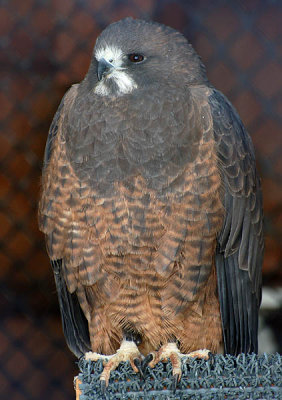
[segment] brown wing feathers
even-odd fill
[[[219,236],[216,260],[219,296],[221,308],[225,351],[234,354],[257,351],[258,312],[261,298],[261,269],[263,254],[262,216],[262,203],[260,183],[256,173],[253,147],[238,115],[231,105],[222,94],[214,90],[209,99],[214,122],[214,132],[217,145],[217,150],[224,188],[224,203],[226,214],[222,230]]]

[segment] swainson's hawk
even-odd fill
[[[177,377],[181,354],[206,349],[216,352],[223,341],[225,353],[257,352],[258,311],[261,297],[261,272],[263,248],[261,191],[251,140],[234,108],[226,98],[209,83],[201,60],[188,42],[179,32],[160,24],[127,18],[111,25],[103,31],[97,40],[88,73],[82,82],[71,87],[62,100],[51,126],[46,147],[39,214],[40,228],[46,235],[47,246],[56,281],[64,331],[70,349],[78,356],[90,351],[107,355],[118,352],[109,362],[100,378],[107,383],[110,371],[122,360],[129,359],[136,371],[142,356],[152,352],[150,366],[165,357],[171,358]]]

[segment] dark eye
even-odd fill
[[[129,53],[128,58],[129,60],[134,63],[138,63],[144,60],[144,56],[140,54],[134,53],[130,54]]]

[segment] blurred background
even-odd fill
[[[150,0],[0,0],[0,65],[1,75],[0,98],[0,303],[0,398],[12,400],[42,399],[61,400],[74,398],[72,379],[77,373],[75,359],[67,348],[63,337],[55,288],[48,258],[45,251],[44,238],[37,228],[37,208],[43,152],[49,126],[63,94],[70,85],[81,80],[87,71],[94,43],[101,30],[110,23],[126,16],[150,19],[169,25],[181,31],[191,42],[206,64],[210,81],[230,99],[237,109],[253,140],[264,193],[266,248],[263,274],[265,288],[261,324],[260,351],[282,351],[282,295],[281,241],[282,237],[282,58],[282,2],[278,0],[194,0],[190,1]]]

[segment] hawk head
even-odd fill
[[[127,94],[150,87],[158,90],[162,87],[180,86],[208,82],[204,67],[199,57],[183,35],[171,28],[157,23],[126,18],[107,27],[97,39],[89,71],[86,78],[90,81],[95,93],[102,96],[118,96]]]

